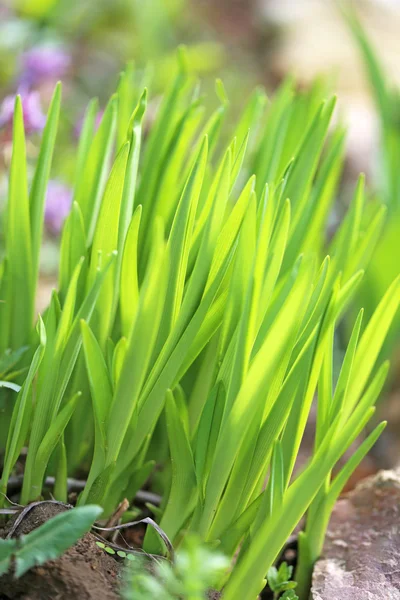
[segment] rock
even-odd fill
[[[317,562],[314,570],[311,596],[312,600],[400,600],[400,471],[380,471],[377,475],[364,481],[345,497],[338,502],[333,512],[328,531],[322,559]]]

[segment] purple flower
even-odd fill
[[[22,67],[23,69],[21,78],[24,85],[35,86],[45,82],[60,79],[67,74],[71,64],[71,58],[69,54],[60,48],[54,47],[35,47],[23,54],[22,59]]]
[[[44,128],[46,122],[46,118],[42,111],[40,101],[39,93],[34,91],[25,91],[21,93],[22,107],[26,134],[28,134],[40,131]],[[11,95],[4,99],[0,107],[0,128],[3,128],[11,130],[12,128],[15,100],[15,96]]]
[[[50,180],[48,184],[45,208],[45,223],[49,232],[56,235],[60,233],[64,222],[70,211],[72,202],[72,190],[62,182],[54,180]]]

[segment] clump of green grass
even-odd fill
[[[286,81],[271,102],[260,89],[252,93],[236,126],[230,131],[222,126],[230,107],[221,82],[216,83],[220,104],[208,118],[182,50],[176,77],[171,83],[143,141],[147,93],[128,87],[123,73],[116,95],[111,98],[96,132],[94,104],[88,107],[77,155],[74,202],[62,234],[59,285],[35,331],[33,327],[44,197],[55,143],[61,88],[55,90],[30,192],[27,185],[24,129],[20,101],[16,101],[5,253],[2,272],[0,316],[1,350],[31,347],[21,358],[21,391],[2,390],[4,467],[0,485],[3,492],[24,445],[28,448],[21,499],[23,504],[41,497],[45,473],[56,475],[55,498],[66,501],[68,475],[88,465],[87,482],[77,504],[100,504],[107,516],[124,497],[131,499],[158,465],[163,468],[153,480],[164,499],[156,518],[176,548],[191,534],[231,559],[240,549],[234,566],[215,582],[226,600],[255,598],[264,585],[264,578],[299,521],[306,514],[306,527],[301,536],[296,594],[307,599],[312,565],[321,550],[330,512],[347,479],[386,426],[378,424],[334,478],[331,471],[371,419],[388,367],[375,364],[399,303],[399,278],[390,286],[368,324],[360,310],[341,366],[333,364],[335,333],[356,292],[381,231],[385,210],[374,204],[366,215],[364,181],[361,176],[349,209],[327,250],[324,232],[342,166],[344,131],[328,131],[336,99],[323,100],[319,83],[308,92],[298,93],[292,81]],[[317,393],[317,426],[313,454],[302,472],[293,472],[311,406]],[[163,552],[156,534],[148,530],[143,548],[149,552]]]
[[[360,300],[370,316],[389,284],[400,271],[397,259],[397,242],[400,231],[400,181],[398,175],[398,166],[400,158],[400,132],[399,89],[390,79],[381,63],[379,55],[363,27],[355,11],[348,6],[343,5],[342,10],[356,43],[359,48],[375,105],[380,126],[380,145],[374,170],[376,175],[375,188],[387,208],[388,214],[383,231],[372,258],[366,277],[360,290]],[[398,345],[400,326],[399,316],[397,316],[384,346],[383,353],[388,356],[392,353]]]

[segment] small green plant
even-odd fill
[[[55,516],[28,534],[6,539],[0,539],[0,575],[6,574],[12,567],[16,578],[20,577],[33,566],[41,565],[50,560],[54,560],[60,556],[70,547],[85,533],[89,531],[94,522],[103,511],[100,507],[91,505],[65,511]]]
[[[273,566],[268,570],[267,579],[268,584],[271,590],[274,594],[274,600],[281,598],[287,600],[299,600],[294,590],[298,584],[294,581],[291,581],[293,571],[293,567],[287,565],[284,561],[279,567],[279,569]]]
[[[161,598],[165,600],[204,600],[208,597],[207,592],[212,589],[215,583],[229,566],[229,561],[217,551],[203,546],[196,537],[188,536],[183,547],[178,551],[173,564],[166,561],[158,562],[146,566],[142,558],[136,557],[125,570],[125,584],[122,596],[127,600],[150,600],[154,598]]]
[[[291,589],[286,591],[285,591],[281,597],[282,600],[298,600],[298,597],[293,589]]]
[[[380,435],[386,423],[378,425],[334,478],[332,470],[369,421],[386,376],[387,365],[375,366],[400,301],[400,279],[393,281],[366,325],[359,311],[342,365],[333,365],[335,332],[355,296],[383,226],[385,210],[380,204],[366,205],[364,181],[361,176],[349,209],[329,247],[325,248],[325,227],[342,167],[344,131],[328,131],[336,100],[324,101],[319,83],[307,92],[297,92],[293,81],[286,81],[269,105],[261,89],[251,95],[239,121],[228,135],[223,125],[230,106],[221,82],[217,82],[218,106],[208,118],[194,77],[181,50],[177,74],[165,94],[144,142],[141,137],[147,102],[147,90],[132,90],[124,73],[96,131],[94,102],[88,108],[78,149],[73,206],[61,236],[59,286],[42,318],[33,326],[44,199],[56,137],[61,87],[57,87],[52,101],[38,159],[28,193],[24,127],[20,100],[16,100],[6,228],[6,255],[2,267],[0,315],[1,349],[16,351],[28,345],[18,364],[20,392],[0,388],[3,414],[0,445],[5,453],[0,488],[3,494],[24,445],[28,448],[21,498],[24,504],[41,497],[46,472],[55,476],[54,497],[65,502],[68,475],[86,468],[87,480],[77,505],[99,504],[109,516],[124,497],[130,500],[160,465],[152,483],[163,499],[156,512],[160,527],[178,550],[192,534],[236,563],[214,582],[226,600],[255,599],[265,583],[264,579],[296,525],[307,514],[296,577],[300,600],[307,599],[313,563],[320,553],[331,510],[350,474]],[[294,476],[294,468],[311,406],[316,393],[318,413],[315,447],[306,468]],[[156,533],[148,529],[143,550],[157,555],[165,551]]]
[[[136,560],[134,554],[127,552],[123,550],[116,550],[110,546],[103,542],[97,541],[96,544],[98,547],[108,554],[124,559],[132,560]]]

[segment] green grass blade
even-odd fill
[[[36,565],[40,565],[49,560],[57,558],[89,530],[94,521],[99,517],[102,512],[101,508],[97,506],[87,506],[84,507],[65,511],[57,515],[29,534],[21,537],[19,548],[15,554],[15,571],[16,577],[20,577],[30,569]]]
[[[266,338],[262,347],[253,362],[236,400],[222,430],[217,444],[214,461],[210,473],[207,485],[204,509],[199,528],[203,535],[207,534],[227,478],[231,469],[241,443],[249,426],[249,419],[244,418],[244,414],[253,414],[257,406],[264,398],[265,388],[279,362],[283,352],[290,343],[292,336],[297,334],[296,325],[300,314],[300,307],[304,305],[304,300],[308,293],[310,272],[304,271],[297,283]],[[275,350],[272,356],[269,349],[273,346]]]
[[[33,277],[35,288],[38,275],[39,261],[39,256],[42,239],[44,207],[48,181],[50,173],[57,131],[61,100],[61,85],[59,82],[56,87],[51,101],[46,124],[44,131],[35,173],[32,183],[30,193],[30,214],[32,238],[32,249]]]
[[[117,111],[117,97],[113,96],[110,100],[105,110],[99,127],[94,137],[82,169],[82,176],[79,181],[79,186],[75,188],[74,199],[80,206],[82,212],[87,238],[87,247],[91,245],[97,220],[104,189],[107,179],[111,154],[115,136]]]
[[[52,454],[61,439],[65,429],[72,415],[81,396],[81,392],[77,392],[66,404],[58,414],[47,431],[37,451],[31,483],[31,497],[36,498],[40,497],[45,471]]]
[[[46,330],[40,317],[38,326],[39,332],[39,345],[33,357],[28,373],[27,377],[18,395],[13,412],[8,435],[3,467],[2,476],[0,482],[0,490],[2,494],[6,494],[7,484],[11,471],[17,460],[21,450],[26,440],[31,412],[31,402],[32,384],[43,357],[46,345]],[[0,505],[3,504],[5,496],[0,496]]]
[[[34,308],[34,287],[32,253],[32,244],[29,201],[27,183],[26,149],[21,97],[17,96],[15,101],[13,135],[13,146],[10,172],[8,209],[6,231],[6,254],[8,261],[8,281],[6,302],[11,306],[10,321],[1,325],[8,331],[8,339],[7,346],[16,349],[24,345],[29,341],[33,326]]]
[[[93,333],[85,321],[81,321],[81,327],[84,353],[91,391],[96,426],[96,430],[100,436],[100,443],[103,450],[107,451],[107,446],[105,434],[106,423],[110,408],[113,392],[107,367],[99,345]]]
[[[155,344],[164,303],[169,270],[169,256],[161,237],[162,233],[159,229],[155,234],[153,245],[153,254],[146,279],[141,292],[136,318],[129,341],[125,360],[115,394],[107,426],[109,446],[107,457],[108,463],[116,460],[138,400]],[[140,356],[137,353],[137,347],[141,348]]]
[[[346,410],[351,411],[356,404],[370,376],[372,370],[383,344],[390,326],[399,306],[400,300],[400,275],[392,284],[387,291],[374,313],[361,337],[360,341],[358,345],[354,363],[352,378],[348,388],[348,401],[346,406]]]
[[[147,104],[147,90],[145,89],[142,94],[134,111],[129,124],[128,136],[128,140],[130,144],[129,151],[129,156],[127,162],[123,194],[121,202],[118,238],[118,249],[119,255],[122,260],[123,249],[127,233],[131,220],[134,207],[140,154],[141,150],[142,124]]]
[[[86,245],[86,236],[83,218],[79,205],[74,201],[69,215],[66,220],[63,230],[61,241],[59,272],[59,281],[60,297],[63,301],[67,294],[68,287],[76,267],[83,256],[86,259],[87,254]],[[79,287],[78,299],[82,301],[83,289],[83,284],[86,282],[87,266],[88,261],[86,260],[82,266],[82,275]]]
[[[138,304],[139,298],[138,265],[138,240],[141,217],[142,210],[140,204],[136,209],[132,218],[127,234],[122,261],[120,288],[120,298],[121,326],[123,334],[128,337],[130,333],[134,320]]]
[[[189,440],[179,414],[173,394],[169,391],[166,400],[166,418],[168,435],[170,446],[172,473],[171,489],[167,505],[160,523],[160,526],[165,532],[171,540],[175,539],[187,517],[194,508],[194,504],[196,499],[196,478],[193,458]]]
[[[96,125],[96,121],[99,109],[98,98],[93,98],[88,105],[83,120],[79,141],[75,173],[74,182],[74,198],[76,199],[77,195],[83,184],[85,179],[85,169],[87,165],[88,157],[94,134]]]
[[[126,131],[133,108],[137,92],[136,92],[134,79],[135,73],[134,62],[129,62],[126,66],[125,70],[120,74],[117,90],[118,100],[118,112],[117,135],[117,149],[118,151],[126,140]]]
[[[88,275],[88,286],[92,285],[95,278],[99,255],[106,256],[118,249],[118,235],[121,205],[123,194],[126,169],[129,152],[129,143],[125,143],[117,156],[107,183],[94,232],[93,245],[91,251],[91,262]],[[94,327],[98,335],[100,346],[104,347],[112,325],[116,303],[116,268],[112,267],[105,278],[95,310],[94,319],[95,323]]]
[[[187,182],[175,215],[167,245],[170,254],[171,266],[163,317],[161,322],[157,345],[162,346],[169,334],[178,317],[182,302],[193,227],[197,204],[203,181],[207,158],[208,139],[205,138],[199,153]]]

